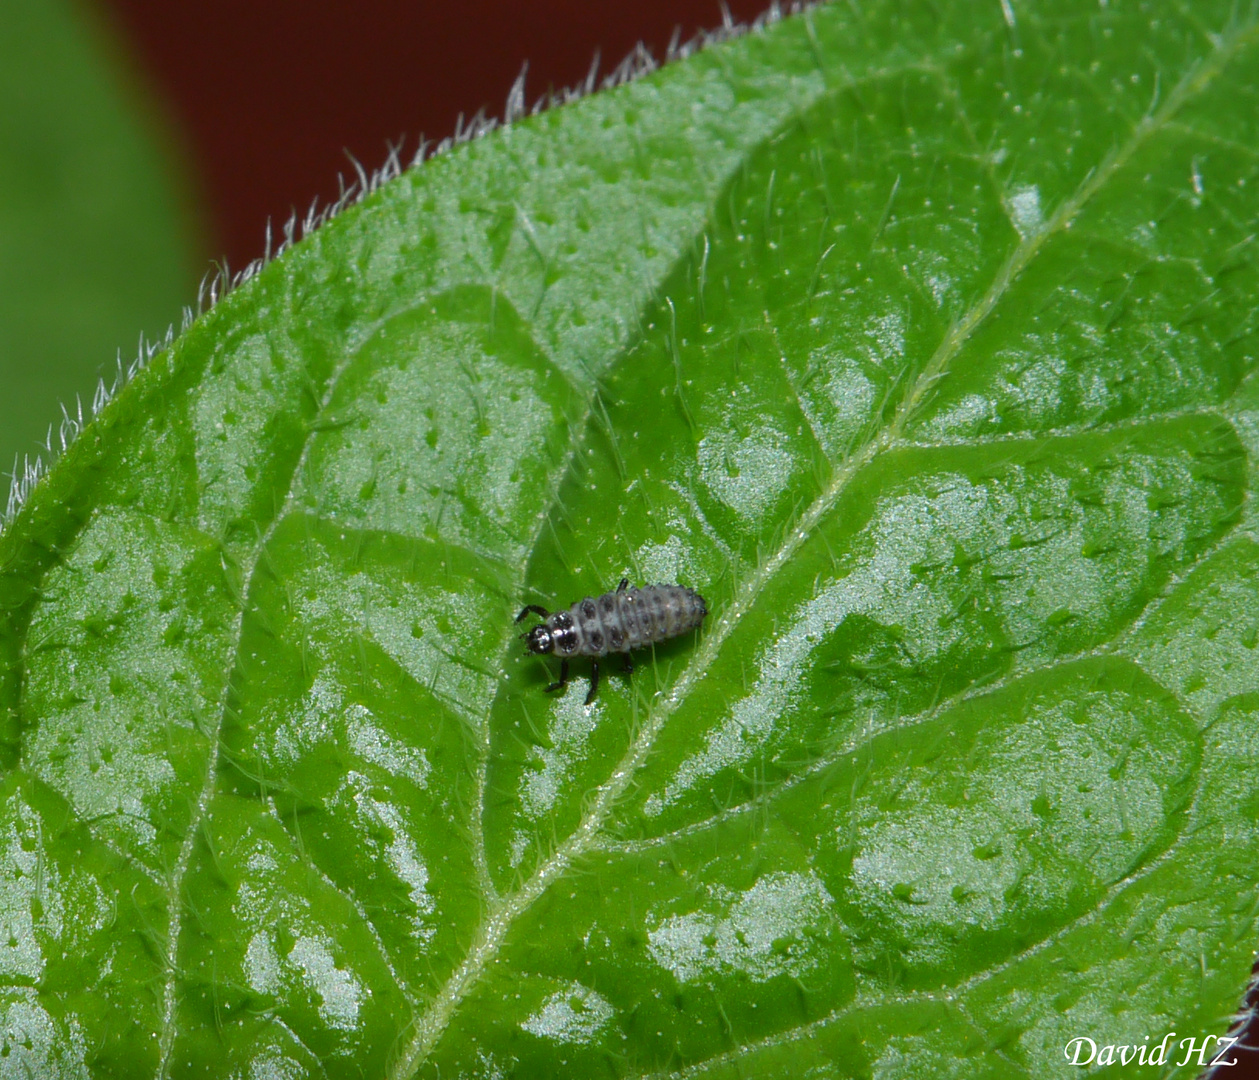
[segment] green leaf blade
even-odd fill
[[[1213,901],[1215,879],[1253,893],[1249,739],[1255,628],[1228,615],[1253,606],[1254,388],[1245,296],[1253,205],[1242,155],[1187,116],[1222,84],[1247,88],[1254,26],[1078,11],[1011,12],[1012,19],[821,8],[617,91],[467,145],[349,210],[221,304],[125,393],[37,492],[5,540],[13,777],[74,823],[100,866],[126,866],[145,929],[122,939],[147,995],[134,1014],[158,1035],[136,1051],[136,1073],[174,1076],[208,1060],[232,1069],[403,1076],[737,1074],[1056,1075],[1067,1038],[1086,1031],[1117,1041],[1168,1025],[1221,1033],[1243,987],[1257,925],[1254,904]],[[521,604],[558,608],[624,577],[697,587],[711,611],[702,629],[644,652],[628,681],[608,658],[598,701],[541,692],[554,672],[520,647]],[[115,1021],[121,1004],[84,1012],[60,958],[35,973],[50,1052]],[[113,964],[111,935],[92,931],[75,972]],[[1105,1001],[1139,1001],[1121,1024],[1107,1019]],[[4,826],[17,838],[30,813],[15,801]]]

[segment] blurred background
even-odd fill
[[[347,152],[370,170],[384,163],[389,144],[402,142],[409,161],[422,134],[435,141],[453,133],[459,113],[501,116],[511,86],[527,60],[526,100],[584,80],[597,53],[600,75],[610,72],[640,40],[662,58],[676,28],[684,39],[724,21],[719,0],[465,0],[457,5],[415,0],[223,0],[210,4],[145,0],[0,0],[0,472],[41,451],[51,425],[55,444],[64,404],[73,416],[78,394],[86,414],[99,376],[111,382],[117,361],[135,358],[141,333],[157,339],[196,296],[198,282],[216,260],[238,270],[263,252],[267,220],[278,228],[292,211],[336,198],[339,174],[354,175]],[[728,0],[731,18],[749,20],[768,6],[768,0]]]

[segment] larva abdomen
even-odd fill
[[[577,632],[555,650],[560,655],[604,656],[611,652],[624,652],[678,636],[699,626],[707,612],[705,601],[694,590],[676,585],[649,585],[642,588],[630,588],[577,602],[567,611],[551,616],[552,632],[562,635],[569,625]]]
[[[628,581],[623,578],[617,590],[595,598],[587,597],[563,611],[552,613],[537,605],[526,605],[517,617],[518,623],[532,612],[545,620],[522,635],[531,653],[556,655],[562,658],[559,680],[548,686],[547,690],[562,690],[568,681],[569,658],[578,655],[592,657],[591,684],[585,704],[593,702],[597,690],[600,658],[614,652],[629,654],[634,649],[678,636],[698,627],[707,614],[706,601],[694,590],[677,585],[651,585],[640,588],[627,588]],[[627,655],[625,671],[632,672],[632,659]]]

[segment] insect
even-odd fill
[[[522,635],[531,653],[540,654],[552,653],[561,657],[560,679],[546,687],[547,692],[563,689],[568,682],[569,658],[575,655],[592,656],[590,688],[584,703],[589,705],[596,696],[599,678],[599,659],[611,652],[625,653],[625,673],[634,671],[630,650],[676,637],[699,626],[708,612],[705,600],[693,590],[679,585],[665,584],[628,588],[628,579],[622,579],[616,591],[594,598],[586,597],[566,610],[550,613],[538,605],[526,605],[515,620],[518,624],[531,612],[546,621]]]

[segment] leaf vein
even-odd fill
[[[294,505],[295,484],[305,465],[315,436],[320,430],[318,423],[306,425],[299,452],[287,480],[284,501],[253,547],[251,560],[240,587],[239,604],[232,630],[233,641],[228,669],[223,682],[222,701],[213,730],[206,734],[210,743],[203,782],[168,882],[169,910],[165,954],[168,964],[162,995],[162,1019],[157,1076],[160,1080],[169,1078],[175,1039],[179,968],[176,958],[182,927],[181,892],[191,864],[196,842],[217,787],[221,735],[231,694],[232,674],[237,668],[245,618],[254,575],[264,559],[269,541]],[[329,407],[342,377],[359,355],[359,348],[349,348],[329,376],[316,416],[322,415]],[[371,334],[364,334],[363,341],[369,340]]]

